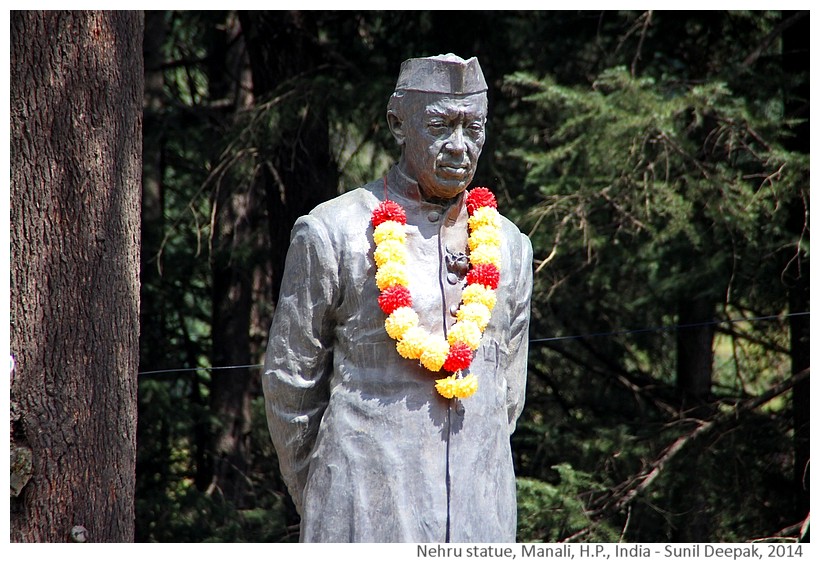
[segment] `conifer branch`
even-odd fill
[[[679,437],[662,452],[646,469],[641,475],[631,477],[618,486],[604,500],[594,503],[600,505],[589,512],[590,519],[598,520],[607,515],[624,509],[640,494],[647,490],[661,474],[666,466],[688,445],[721,427],[736,424],[740,415],[754,410],[789,390],[809,377],[810,369],[808,368],[797,373],[758,396],[750,398],[740,403],[733,410],[720,412],[710,420],[699,421],[693,431]]]

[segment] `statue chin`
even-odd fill
[[[443,189],[429,190],[422,187],[421,191],[425,199],[431,200],[434,199],[442,199],[446,200],[455,198],[467,188],[465,186],[452,189]]]
[[[426,199],[451,199],[456,197],[468,187],[472,177],[471,176],[458,182],[453,181],[447,182],[438,182],[431,185],[420,183],[419,186],[422,193]]]

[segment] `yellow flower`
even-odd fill
[[[419,359],[421,364],[427,369],[434,372],[440,370],[446,359],[449,352],[449,344],[443,338],[430,334],[425,342],[424,350]]]
[[[499,268],[501,264],[501,250],[498,245],[480,244],[470,251],[470,260],[472,264],[492,264]]]
[[[393,262],[401,264],[406,264],[407,258],[407,252],[404,244],[398,240],[392,239],[387,239],[378,244],[374,252],[374,259],[378,267],[380,267],[389,262]]]
[[[488,245],[500,247],[501,241],[501,234],[499,229],[491,226],[484,225],[470,232],[468,240],[468,245],[471,251],[472,250],[481,245]]]
[[[397,340],[403,338],[409,329],[417,326],[419,321],[417,313],[410,307],[400,307],[391,313],[385,321],[385,329],[390,337]]]
[[[463,398],[469,397],[477,391],[478,385],[478,379],[472,374],[462,378],[458,378],[455,374],[453,375],[436,381],[436,389],[442,396],[449,399],[454,397]]]
[[[373,234],[374,242],[378,245],[387,240],[395,240],[403,244],[406,242],[405,226],[395,221],[385,221],[375,228]]]
[[[464,290],[462,294],[462,299],[464,304],[475,303],[480,303],[487,307],[491,311],[495,307],[496,301],[496,295],[495,291],[483,285],[477,284],[469,284]]]
[[[397,342],[396,347],[399,354],[406,359],[419,359],[423,352],[426,341],[429,333],[420,327],[416,326],[408,329],[404,334],[403,338]]]
[[[491,311],[487,306],[479,302],[463,303],[457,313],[457,320],[460,322],[472,322],[476,324],[482,332],[484,331],[491,317]]]
[[[496,209],[489,207],[483,207],[476,210],[472,216],[468,220],[468,225],[471,230],[475,230],[482,226],[489,226],[500,229],[501,225],[500,215]]]
[[[467,321],[462,321],[453,325],[448,333],[448,341],[451,345],[460,341],[467,345],[470,349],[474,351],[479,347],[482,335],[482,332],[475,322]]]
[[[378,268],[375,277],[378,288],[381,292],[388,287],[395,285],[402,285],[407,286],[408,282],[408,277],[405,265],[397,262],[386,262],[383,266]]]
[[[476,376],[472,374],[470,374],[465,377],[456,380],[454,393],[457,398],[466,398],[472,396],[477,391],[478,385],[478,380]]]
[[[436,381],[436,389],[440,395],[448,399],[453,398],[455,395],[456,380],[454,376],[449,376],[449,377],[437,380]]]

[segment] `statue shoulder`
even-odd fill
[[[330,244],[337,251],[350,244],[356,239],[366,237],[372,211],[378,203],[377,197],[368,189],[369,185],[349,191],[316,206],[310,213],[299,218],[294,227],[294,234],[299,231],[305,232],[306,236],[321,239]]]
[[[310,213],[311,216],[321,221],[331,230],[340,229],[344,230],[349,227],[360,228],[359,224],[364,219],[365,223],[369,222],[372,211],[378,203],[378,199],[369,188],[370,184],[344,193],[315,207]]]
[[[502,226],[502,232],[504,233],[507,243],[523,250],[529,248],[531,253],[531,242],[528,236],[520,231],[517,225],[501,214]]]
[[[348,220],[365,216],[370,221],[370,214],[379,202],[367,185],[344,193],[316,206],[309,214],[328,225],[343,227]]]

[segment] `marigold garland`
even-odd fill
[[[385,289],[380,294],[378,301],[380,307],[385,314],[389,315],[397,309],[401,307],[412,307],[412,297],[407,287],[400,285],[395,285]]]
[[[405,264],[407,260],[407,253],[404,244],[396,240],[389,239],[382,242],[378,247],[374,253],[374,259],[378,267],[382,266],[388,262],[396,262],[401,264]]]
[[[382,291],[389,287],[400,285],[405,287],[409,282],[407,271],[403,264],[391,261],[386,263],[377,269],[376,278],[377,287]]]
[[[399,203],[388,200],[386,200],[379,205],[373,212],[372,217],[372,223],[374,227],[377,227],[385,221],[394,221],[402,225],[406,224],[406,213]]]
[[[462,398],[470,396],[476,392],[478,387],[478,381],[474,374],[470,374],[465,377],[457,377],[455,374],[443,379],[436,380],[436,388],[439,393],[446,398],[450,398],[457,397]]]
[[[466,370],[469,366],[472,360],[473,352],[467,345],[462,342],[457,342],[449,346],[451,347],[447,358],[442,366],[444,370],[452,372],[458,372],[462,370]]]
[[[421,327],[416,326],[411,328],[405,333],[403,338],[397,341],[396,347],[399,354],[404,358],[418,360],[421,356],[424,350],[429,333]]]
[[[485,207],[495,209],[497,208],[497,203],[494,196],[490,190],[484,187],[477,187],[468,191],[468,196],[466,199],[466,204],[468,212],[471,216],[478,208]]]
[[[500,229],[500,216],[495,208],[487,207],[481,207],[476,209],[474,213],[468,218],[468,225],[469,229],[474,230],[484,226],[488,226]]]
[[[501,256],[501,250],[497,245],[491,244],[481,244],[471,249],[470,256],[471,264],[492,264],[497,267],[500,266]]]
[[[501,223],[494,194],[486,188],[478,187],[467,192],[466,203],[468,214],[468,245],[471,265],[466,278],[467,285],[462,294],[462,302],[456,314],[456,321],[445,338],[434,335],[419,326],[419,317],[412,307],[412,297],[407,287],[408,281],[406,239],[406,213],[400,204],[389,200],[381,202],[372,213],[371,221],[374,228],[376,282],[380,292],[378,300],[379,306],[386,315],[385,329],[389,336],[397,341],[396,350],[402,357],[419,361],[422,366],[433,372],[443,370],[452,372],[450,376],[436,380],[436,390],[446,398],[466,398],[475,393],[478,387],[478,380],[474,374],[466,374],[487,325],[496,302],[495,291],[499,285],[501,258]]]
[[[491,310],[494,308],[496,301],[495,291],[487,286],[479,284],[468,284],[462,294],[462,303],[481,303]]]
[[[402,339],[408,330],[418,325],[419,318],[416,312],[410,307],[400,307],[388,316],[385,322],[385,327],[386,331],[391,338],[398,340]]]
[[[473,284],[484,285],[494,290],[497,289],[500,278],[500,273],[497,267],[493,264],[479,264],[474,266],[467,272],[467,284]]]
[[[394,240],[404,244],[406,241],[406,236],[404,224],[394,221],[386,221],[375,227],[373,236],[376,244],[378,245],[388,240]]]
[[[489,322],[491,315],[491,310],[481,303],[464,303],[457,312],[456,317],[458,321],[470,322],[476,324],[481,331],[484,330]]]

